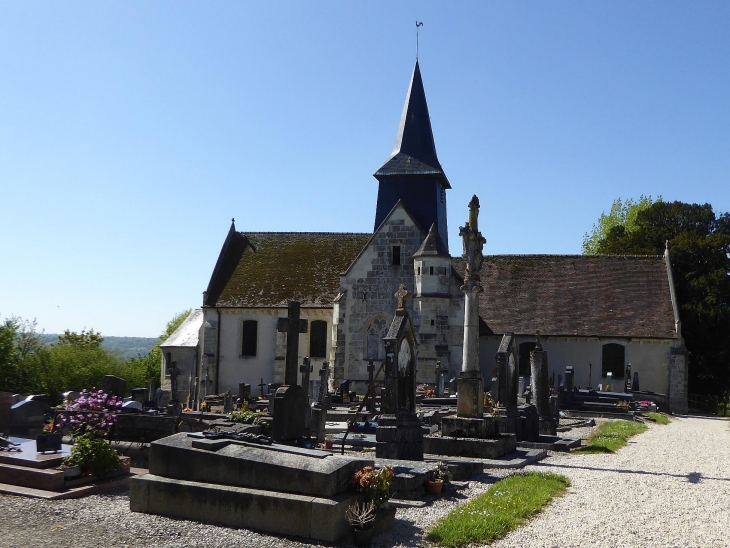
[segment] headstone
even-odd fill
[[[309,403],[310,381],[309,383],[310,374],[313,370],[313,366],[311,365],[311,361],[309,357],[303,357],[303,363],[298,370],[302,373],[302,386],[305,390],[305,394],[307,398],[307,403]]]
[[[74,402],[81,394],[80,392],[76,391],[69,391],[62,393],[63,400],[70,403]]]
[[[142,411],[144,405],[140,402],[135,400],[131,400],[124,403],[123,402],[122,409],[124,411]]]
[[[440,398],[444,397],[444,388],[445,390],[444,375],[445,371],[441,366],[441,361],[436,361],[436,371],[435,393],[436,397]]]
[[[148,401],[149,401],[148,390],[147,388],[133,388],[131,392],[132,400],[136,401],[143,405]]]
[[[126,380],[112,375],[105,375],[102,384],[102,389],[104,393],[122,398],[124,398],[126,389]]]
[[[171,394],[169,390],[164,390],[157,388],[155,395],[155,407],[162,409],[166,409],[169,404],[171,400]]]
[[[548,359],[547,352],[542,349],[538,334],[536,346],[530,353],[531,375],[532,382],[531,385],[538,417],[540,435],[546,435],[555,436],[557,432],[556,429],[556,424],[550,409],[550,391],[548,379]]]
[[[264,394],[265,396],[264,390],[265,386],[266,386],[263,381],[263,379],[262,377],[258,386],[260,390],[260,395],[263,399]]]
[[[519,375],[518,380],[518,397],[524,397],[525,390],[526,388],[525,377]]]
[[[368,378],[368,391],[370,395],[367,402],[367,411],[374,414],[376,410],[375,405],[375,397],[373,383],[374,382],[375,366],[374,361],[370,359],[367,366]]]
[[[631,370],[631,363],[627,363],[626,371],[625,375],[624,392],[629,393],[627,392],[631,392],[632,379]]]
[[[278,322],[278,331],[287,333],[286,367],[285,374],[285,385],[276,390],[273,400],[273,413],[272,436],[275,441],[287,441],[301,438],[304,434],[308,417],[309,408],[306,390],[297,385],[298,375],[297,367],[298,355],[299,333],[307,333],[308,321],[300,319],[300,302],[290,301],[288,307],[288,318],[280,318]],[[306,369],[309,370],[309,362]]]
[[[239,388],[238,397],[241,403],[245,402],[250,398],[251,388],[250,384],[242,382],[239,384]]]
[[[10,435],[27,438],[34,437],[42,432],[47,406],[43,401],[25,400],[15,404],[11,408],[11,420]]]
[[[633,391],[638,391],[640,390],[639,379],[639,375],[638,371],[635,371],[633,375],[632,390]]]
[[[314,437],[318,443],[322,443],[325,439],[326,429],[327,398],[327,391],[329,371],[329,366],[328,362],[324,362],[322,367],[319,371],[318,391],[316,401],[311,405],[310,428],[310,435]]]
[[[0,436],[9,434],[11,425],[11,411],[13,396],[13,394],[9,392],[0,392]]]

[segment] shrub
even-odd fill
[[[87,472],[96,476],[102,476],[117,471],[122,467],[117,452],[103,439],[95,437],[90,434],[83,434],[76,438],[70,455],[64,459],[64,464],[72,466],[79,466],[83,472]]]
[[[374,502],[376,508],[387,507],[387,503],[390,496],[390,485],[394,476],[393,467],[387,466],[376,471],[372,466],[367,466],[355,474],[350,483],[355,486],[357,490],[365,495],[365,500]]]

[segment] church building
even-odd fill
[[[299,364],[308,355],[316,372],[325,361],[331,364],[335,383],[349,378],[359,393],[364,393],[370,359],[378,366],[385,357],[383,341],[397,305],[394,295],[402,283],[412,295],[405,303],[417,334],[417,382],[434,383],[438,363],[450,379],[461,372],[464,312],[463,279],[465,264],[459,253],[452,257],[448,247],[446,195],[451,185],[438,159],[420,69],[416,61],[392,153],[374,175],[379,183],[373,233],[285,233],[238,230],[232,222],[203,298],[202,309],[163,345],[162,385],[170,385],[165,368],[183,351],[190,371],[182,370],[177,389],[188,394],[187,378],[199,378],[201,395],[230,391],[236,394],[241,381],[252,385],[252,395],[259,395],[258,385],[284,381],[286,335],[277,330],[278,320],[286,316],[288,301],[298,301],[309,328],[299,336]],[[480,363],[484,379],[491,378],[501,335],[514,332],[520,349],[520,375],[529,375],[529,354],[539,329],[543,348],[548,352],[550,371],[561,375],[569,364],[575,370],[575,385],[598,386],[612,373],[615,390],[623,381],[628,363],[640,375],[641,389],[665,395],[667,404],[676,412],[687,411],[687,370],[668,251],[662,256],[512,255],[486,256],[480,273],[484,291],[479,296],[480,326]],[[468,207],[464,203],[457,218],[467,219]],[[187,347],[175,347],[175,341],[186,341]],[[193,342],[197,358],[190,359]],[[489,201],[487,191],[480,198]]]

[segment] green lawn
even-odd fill
[[[638,422],[621,420],[604,423],[600,426],[597,432],[591,435],[588,439],[586,445],[574,450],[573,453],[613,453],[626,445],[628,438],[646,431],[647,426]]]
[[[489,543],[504,536],[517,527],[526,522],[528,518],[536,514],[556,496],[562,494],[570,484],[568,478],[556,474],[531,472],[512,475],[491,486],[487,492],[458,507],[435,525],[426,535],[426,539],[440,546],[455,547],[475,543]]]
[[[647,417],[655,421],[657,424],[666,425],[670,423],[670,419],[666,416],[662,414],[654,412],[645,413]]]

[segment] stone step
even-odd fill
[[[8,464],[2,463],[0,466],[0,483],[50,491],[57,491],[65,488],[65,481],[64,472],[61,470],[42,468],[34,468],[23,465]]]
[[[543,449],[519,449],[499,459],[483,459],[485,468],[508,469],[519,469],[547,457],[547,451]]]

